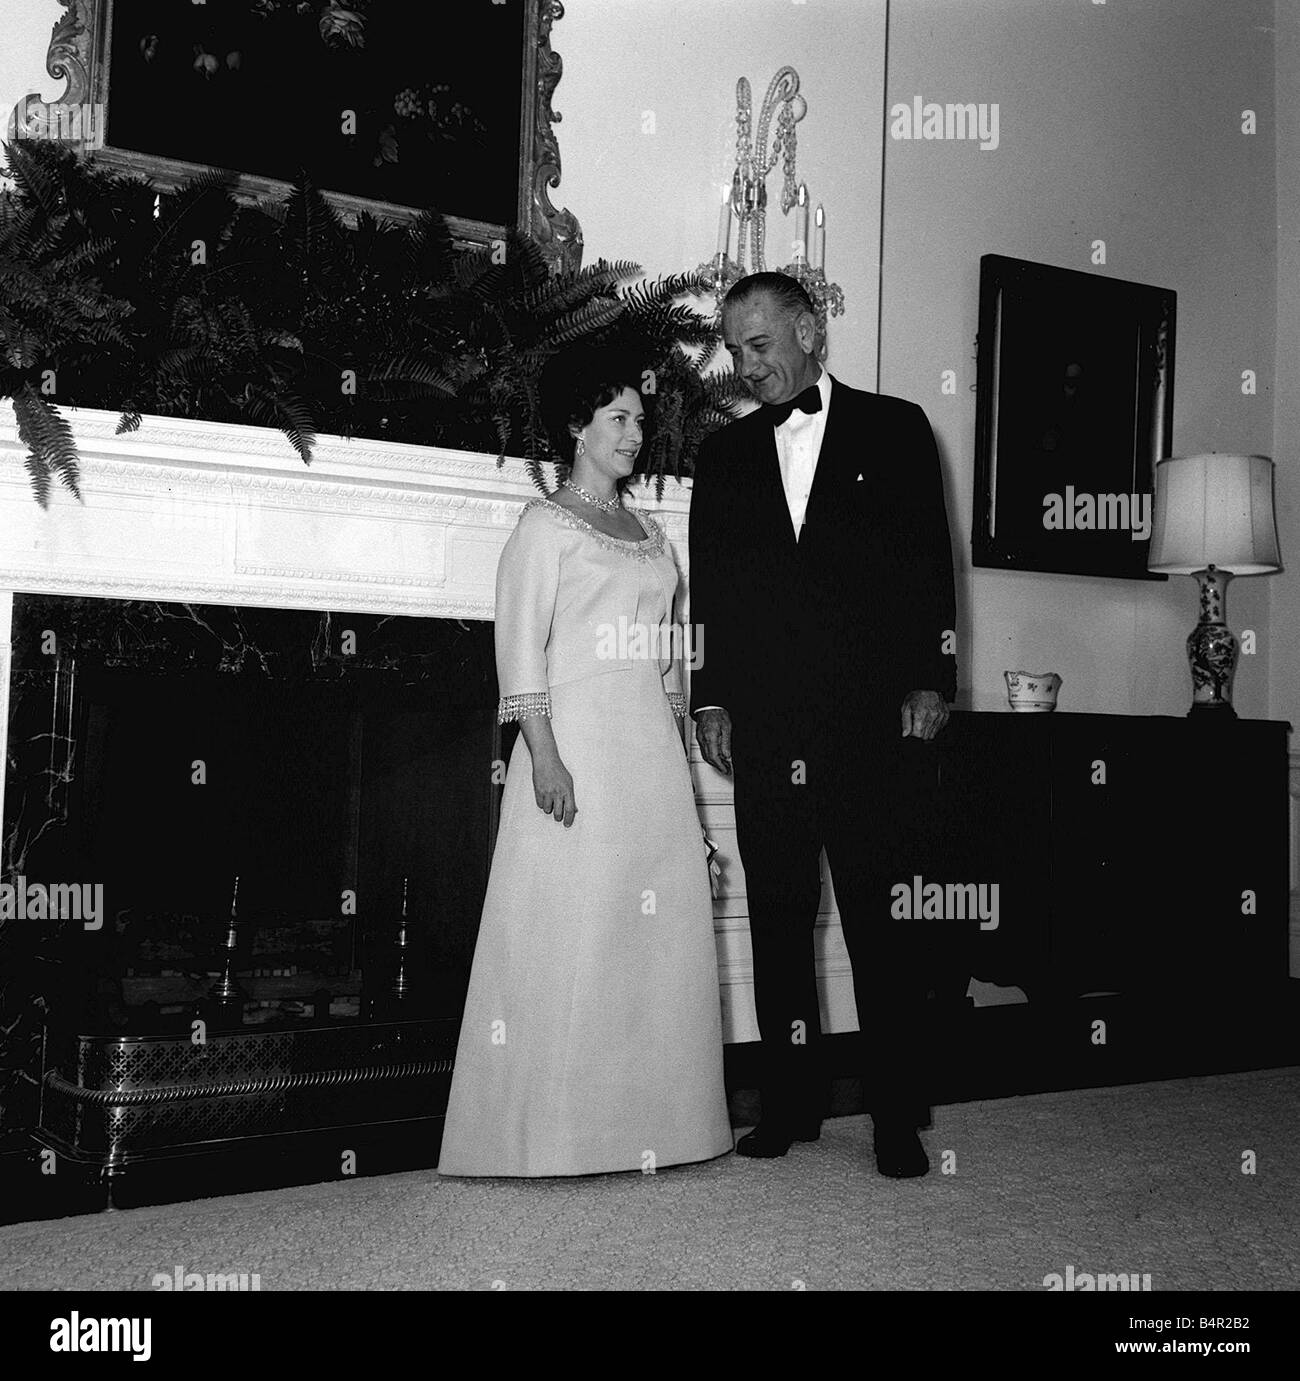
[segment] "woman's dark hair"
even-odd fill
[[[641,398],[646,417],[643,433],[647,441],[653,395],[642,394],[646,366],[636,353],[618,346],[583,346],[568,348],[551,357],[543,369],[541,384],[542,412],[556,456],[569,466],[574,462],[575,440],[570,429],[587,427],[597,411],[611,403],[626,389],[631,389]],[[644,443],[639,465],[647,453]]]

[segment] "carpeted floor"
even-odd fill
[[[878,1177],[870,1158],[867,1117],[827,1121],[820,1143],[796,1146],[785,1159],[758,1163],[730,1155],[700,1166],[572,1180],[446,1180],[424,1171],[0,1228],[0,1288],[148,1289],[155,1272],[257,1272],[262,1290],[361,1289],[792,1289],[1041,1289],[1051,1273],[1150,1274],[1152,1290],[1300,1288],[1300,1068],[936,1107],[934,1128],[923,1134],[934,1168],[923,1180],[896,1182]],[[1255,1154],[1255,1174],[1242,1173],[1245,1153]]]

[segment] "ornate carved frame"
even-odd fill
[[[517,227],[533,238],[549,261],[571,270],[581,266],[582,232],[572,212],[553,207],[548,190],[559,186],[562,164],[553,127],[562,119],[550,104],[563,70],[561,57],[550,48],[551,25],[565,14],[562,0],[527,0],[523,61]],[[50,76],[67,82],[66,90],[48,105],[92,111],[98,121],[106,108],[113,0],[59,0],[67,11],[55,22],[45,64]],[[206,169],[203,165],[104,146],[101,130],[76,126],[81,136],[69,142],[109,167],[150,177],[157,186],[172,188]],[[398,221],[414,220],[417,209],[329,191],[326,196],[351,224],[360,210]],[[250,202],[285,193],[290,185],[280,180],[239,172],[231,191],[238,199]],[[448,214],[447,219],[455,238],[464,243],[487,243],[500,236],[504,227]],[[32,104],[43,104],[38,94],[27,94],[14,114],[25,119]]]

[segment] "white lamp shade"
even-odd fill
[[[1273,504],[1273,462],[1267,457],[1255,455],[1203,454],[1157,461],[1153,527],[1148,562],[1149,570],[1188,575],[1212,566],[1234,575],[1262,574],[1282,569]]]

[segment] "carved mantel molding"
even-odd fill
[[[521,459],[502,464],[482,454],[322,436],[307,467],[274,429],[146,416],[136,433],[116,435],[117,414],[83,408],[67,414],[78,445],[83,503],[56,485],[47,511],[36,505],[22,461],[26,451],[10,414],[0,427],[0,588],[132,599],[157,599],[446,617],[492,618],[497,557],[524,504],[537,495]],[[632,500],[662,517],[684,569],[689,485],[669,480],[661,503],[643,489]]]

